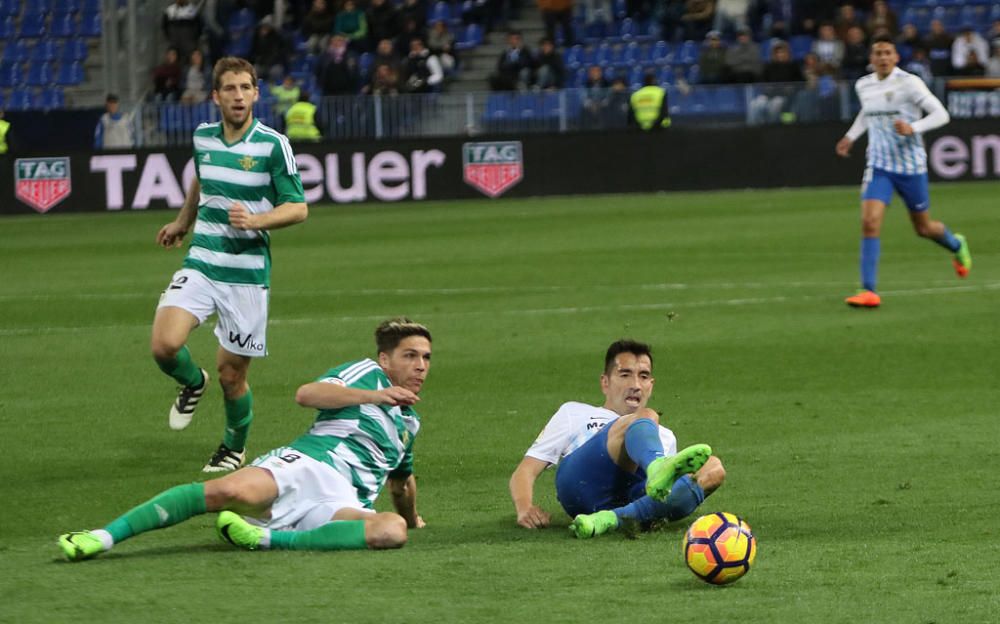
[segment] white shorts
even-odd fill
[[[338,472],[330,465],[316,460],[291,447],[281,447],[255,459],[251,465],[269,470],[275,480],[278,488],[278,498],[272,503],[270,519],[256,523],[275,530],[289,529],[298,530],[308,530],[327,524],[340,509],[349,508],[372,513],[358,499],[357,492],[349,479]]]
[[[195,269],[181,269],[174,274],[169,285],[161,296],[158,307],[177,307],[192,313],[201,324],[215,312],[218,317],[214,332],[222,348],[234,354],[251,357],[263,357],[267,354],[266,345],[266,332],[268,316],[269,288],[256,285],[234,284],[213,281]]]

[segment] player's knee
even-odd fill
[[[207,510],[235,509],[246,503],[241,490],[233,480],[226,477],[205,482],[204,492]]]
[[[864,217],[862,220],[862,232],[865,237],[874,237],[879,235],[880,231],[880,219],[871,217]]]
[[[370,549],[385,549],[400,548],[407,543],[407,527],[406,522],[401,516],[391,513],[378,514],[378,515],[366,524],[365,531],[366,541]]]
[[[227,395],[235,394],[242,390],[246,382],[246,372],[227,364],[222,364],[217,368],[219,382]]]
[[[698,484],[704,492],[709,493],[719,488],[724,483],[726,472],[721,460],[717,457],[711,456],[708,460],[696,474],[696,479]]]
[[[176,359],[178,353],[184,344],[175,344],[168,340],[154,336],[151,342],[151,352],[155,360],[159,362],[169,362]]]
[[[914,225],[914,228],[917,235],[924,238],[932,238],[934,235],[933,229],[930,224],[924,223],[919,223]]]
[[[659,413],[654,410],[650,408],[643,408],[635,413],[637,419],[647,419],[659,425]]]

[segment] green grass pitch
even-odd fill
[[[240,552],[215,541],[212,514],[134,539],[92,562],[62,563],[54,541],[61,532],[96,527],[169,486],[200,478],[200,468],[220,439],[223,415],[219,388],[213,385],[188,431],[172,433],[165,422],[174,387],[147,354],[150,324],[158,296],[184,254],[159,250],[152,241],[167,212],[2,219],[0,306],[0,431],[3,447],[0,525],[0,622],[519,622],[990,623],[1000,615],[1000,505],[997,493],[1000,267],[997,183],[933,186],[933,213],[969,238],[976,265],[967,281],[955,278],[947,252],[914,236],[898,201],[886,216],[880,277],[883,307],[876,311],[848,309],[841,300],[856,287],[859,224],[856,188],[316,207],[305,224],[275,233],[269,357],[250,369],[257,406],[250,455],[287,443],[307,427],[313,416],[293,403],[294,388],[342,361],[372,354],[371,332],[378,319],[403,313],[428,324],[435,335],[433,366],[419,406],[424,425],[416,449],[420,510],[429,524],[401,551],[332,553]],[[728,468],[727,483],[699,511],[731,511],[747,519],[760,541],[756,567],[733,587],[704,585],[686,570],[680,554],[685,521],[633,540],[620,535],[575,542],[554,497],[551,471],[539,479],[537,500],[553,514],[554,528],[531,532],[516,527],[507,489],[508,475],[551,414],[566,400],[601,401],[598,380],[605,346],[625,335],[654,344],[656,384],[652,402],[683,444],[709,442]],[[215,339],[206,326],[190,342],[198,363],[212,367]]]

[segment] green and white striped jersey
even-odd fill
[[[319,461],[326,463],[351,480],[358,493],[358,500],[370,509],[388,477],[407,478],[413,471],[412,446],[420,426],[419,415],[408,406],[394,407],[383,405],[364,404],[337,409],[319,410],[314,423],[308,432],[294,441],[289,446]],[[368,390],[380,390],[393,385],[376,361],[366,359],[343,364],[330,370],[317,381]]]
[[[183,267],[194,269],[219,282],[268,286],[270,277],[270,239],[267,231],[237,230],[229,225],[228,211],[232,203],[237,201],[245,205],[251,214],[269,213],[275,206],[288,202],[304,202],[304,192],[288,138],[255,119],[241,139],[232,144],[226,144],[221,122],[200,124],[194,133],[194,161],[201,188],[198,213],[193,235]]]

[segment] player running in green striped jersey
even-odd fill
[[[94,557],[124,540],[147,531],[164,528],[208,512],[220,512],[216,525],[221,539],[244,549],[328,550],[397,548],[406,544],[408,528],[423,528],[424,522],[416,508],[416,482],[413,475],[413,444],[421,423],[412,406],[417,402],[431,364],[431,334],[427,328],[404,317],[383,321],[374,332],[378,359],[356,360],[334,368],[314,382],[303,385],[296,392],[297,403],[318,410],[311,430],[286,446],[267,453],[248,466],[217,479],[173,487],[134,508],[101,529],[63,534],[57,542],[68,560],[77,561]],[[374,512],[373,504],[384,484],[388,483],[395,512]]]
[[[222,443],[204,467],[205,473],[237,470],[244,462],[246,441],[253,415],[252,396],[246,378],[251,359],[265,356],[270,274],[270,239],[268,230],[286,227],[306,220],[308,210],[289,139],[253,118],[252,108],[259,96],[254,66],[242,58],[224,57],[214,65],[212,98],[221,111],[222,122],[201,124],[194,132],[194,160],[197,176],[176,219],[159,230],[156,242],[165,248],[178,247],[193,225],[194,233],[182,269],[174,274],[160,301],[153,324],[151,350],[159,368],[181,385],[169,415],[169,426],[176,431],[187,427],[207,386],[208,373],[194,362],[186,344],[192,331],[214,313],[218,319],[214,330],[220,345],[215,362],[224,397],[226,423]]]

